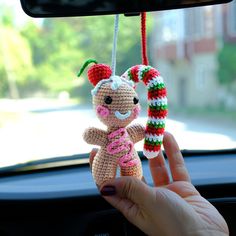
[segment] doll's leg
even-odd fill
[[[142,167],[140,158],[139,157],[137,153],[135,151],[134,156],[134,157],[137,161],[137,164],[133,166],[130,167],[120,166],[120,175],[123,176],[134,176],[140,179],[142,179],[143,175]]]
[[[94,159],[92,166],[92,174],[95,181],[98,186],[100,186],[106,181],[115,178],[116,174],[117,166],[117,162],[116,158],[113,158],[103,150],[99,150]]]

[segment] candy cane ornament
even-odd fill
[[[145,131],[145,138],[143,152],[148,159],[156,157],[159,153],[163,141],[163,137],[165,129],[166,117],[168,112],[167,107],[167,93],[165,85],[163,79],[160,74],[158,70],[150,66],[140,65],[136,65],[127,70],[122,76],[122,77],[137,83],[141,81],[147,86],[148,92],[148,118]]]

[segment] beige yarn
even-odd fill
[[[92,166],[92,174],[95,181],[98,186],[100,186],[106,181],[115,178],[119,160],[122,156],[128,153],[128,150],[124,150],[116,154],[110,155],[107,150],[107,147],[111,141],[108,137],[109,134],[121,128],[125,128],[128,134],[124,141],[131,141],[135,143],[143,139],[145,135],[145,128],[139,124],[126,127],[129,124],[136,118],[133,112],[134,107],[139,107],[139,104],[134,104],[133,99],[134,97],[138,97],[134,89],[124,82],[118,89],[114,90],[111,89],[111,83],[104,83],[100,88],[95,96],[93,96],[93,102],[95,110],[98,105],[103,106],[109,109],[110,113],[107,117],[103,117],[97,114],[99,118],[107,127],[107,131],[95,128],[89,128],[84,132],[83,136],[85,141],[90,144],[102,146],[101,147],[94,158]],[[143,177],[141,162],[137,153],[134,148],[131,154],[132,158],[137,160],[137,165],[129,167],[120,166],[120,172],[121,176],[134,176],[140,179]],[[114,114],[116,110],[123,114],[124,114],[128,111],[132,111],[131,115],[127,118],[123,120],[118,119]],[[105,96],[110,96],[112,99],[112,104],[106,104],[104,100]]]

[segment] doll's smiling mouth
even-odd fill
[[[123,120],[127,118],[131,115],[131,111],[129,111],[124,114],[120,113],[119,111],[115,111],[115,113],[114,113],[116,117],[117,118],[121,120]]]

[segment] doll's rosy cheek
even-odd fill
[[[110,113],[109,109],[101,105],[98,105],[96,108],[96,110],[97,114],[103,118],[106,118]]]
[[[133,110],[134,119],[135,118],[137,118],[141,110],[140,106],[136,106]]]

